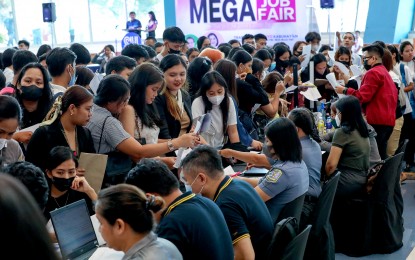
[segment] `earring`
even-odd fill
[[[73,116],[73,115],[72,111],[70,115]]]

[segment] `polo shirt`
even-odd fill
[[[186,192],[173,201],[162,214],[162,217],[156,231],[159,237],[169,240],[176,246],[181,253],[184,259],[204,259],[208,260],[215,259],[234,259],[234,255],[231,238],[228,231],[225,220],[222,213],[218,207],[213,201],[190,192]]]
[[[264,259],[267,249],[272,237],[273,226],[271,217],[265,204],[253,187],[246,182],[231,178],[227,175],[219,185],[217,190],[214,196],[214,200],[221,210],[225,218],[234,245],[241,240],[245,238],[250,237],[255,253],[255,259]]]
[[[318,143],[314,140],[309,137],[311,136],[306,136],[301,138],[300,139],[302,150],[302,154],[303,160],[307,166],[309,177],[309,186],[307,194],[314,197],[318,198],[321,192],[321,187],[320,180],[321,174],[322,158],[321,149]]]
[[[285,205],[304,194],[308,191],[309,181],[307,166],[305,165],[304,161],[299,162],[283,161],[276,160],[274,164],[268,173],[264,177],[260,179],[258,186],[261,190],[271,198],[265,203],[270,213],[273,223],[275,223],[279,214]]]
[[[156,234],[151,232],[143,238],[132,246],[125,254],[121,260],[146,259],[171,260],[181,260],[182,256],[175,246],[169,241],[162,238],[158,238]]]

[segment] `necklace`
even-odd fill
[[[62,206],[65,206],[66,206],[68,201],[69,195],[69,190],[67,193],[67,197],[64,205]],[[53,198],[55,202],[58,207],[59,208],[63,207],[61,206],[60,206],[55,197],[53,197]]]
[[[77,134],[77,129],[75,126],[75,151],[72,152],[74,152],[74,156],[78,158],[79,154],[79,148]],[[67,143],[70,148],[70,145],[65,131],[63,128],[61,129]]]

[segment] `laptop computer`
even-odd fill
[[[99,246],[98,242],[85,200],[80,200],[50,212],[52,222],[58,242],[62,256],[62,259],[88,259],[95,251]]]

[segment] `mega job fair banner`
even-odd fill
[[[202,35],[209,37],[211,41],[211,46],[217,46],[223,42],[227,42],[232,39],[237,39],[241,41],[242,36],[247,33],[252,34],[262,33],[266,35],[268,39],[268,45],[271,46],[277,42],[285,42],[291,46],[298,40],[304,40],[304,36],[308,32],[307,13],[306,5],[311,5],[311,0],[175,0],[176,14],[176,25],[182,29],[191,48],[192,44],[196,45],[195,40]]]

